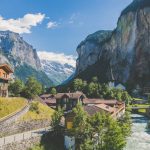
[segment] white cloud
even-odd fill
[[[47,27],[49,29],[57,27],[59,25],[55,22],[50,22],[52,21],[48,22]]]
[[[77,19],[79,15],[78,13],[73,13],[70,18],[69,20],[69,24],[71,24],[75,23],[75,22]]]
[[[4,31],[9,30],[20,34],[25,33],[31,33],[31,29],[33,26],[37,26],[38,24],[42,22],[45,17],[45,14],[38,13],[36,14],[27,14],[22,17],[23,18],[11,19],[7,19],[9,20],[2,18],[4,17],[0,16],[0,30]]]
[[[66,55],[63,53],[59,53],[49,52],[43,51],[39,51],[38,53],[38,57],[39,56],[41,60],[46,60],[58,62],[62,64],[69,64],[74,67],[76,67],[76,57],[72,55]]]

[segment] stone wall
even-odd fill
[[[18,122],[14,122],[11,124],[6,124],[2,127],[0,129],[1,133],[0,131],[0,137],[2,137],[12,135],[18,133],[20,133],[28,131],[37,129],[42,128],[44,128],[50,126],[50,120],[46,119],[48,120],[34,120],[26,121]]]
[[[16,142],[2,146],[0,149],[1,150],[27,150],[32,147],[36,144],[39,144],[41,139],[41,137],[33,137],[27,140],[24,140],[20,142]]]

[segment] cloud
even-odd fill
[[[47,27],[49,29],[57,27],[59,25],[55,22],[50,22],[52,21],[48,22]]]
[[[76,67],[76,57],[72,55],[66,55],[63,53],[58,53],[50,52],[42,51],[38,51],[38,56],[39,56],[41,60],[46,60],[58,62],[62,64],[69,64],[74,67]]]
[[[74,24],[77,19],[79,15],[78,13],[73,13],[70,18],[69,20],[69,24]]]
[[[68,24],[78,27],[79,27],[83,26],[84,22],[82,21],[83,17],[80,13],[73,13],[70,17],[68,21]]]
[[[31,29],[33,26],[37,26],[39,24],[44,20],[45,16],[45,14],[38,13],[36,14],[27,14],[22,17],[23,18],[11,19],[7,19],[9,20],[2,18],[4,17],[0,16],[0,30],[4,31],[9,30],[20,34],[25,33],[31,33]]]

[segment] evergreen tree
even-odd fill
[[[73,128],[71,130],[72,133],[75,137],[77,142],[76,147],[78,149],[80,149],[80,147],[88,138],[89,136],[90,138],[91,128],[91,127],[87,120],[88,120],[88,116],[87,113],[86,113],[81,105],[82,104],[78,104],[76,107],[76,108],[73,109],[73,112],[75,115],[73,122]]]
[[[57,94],[57,90],[54,88],[52,88],[50,92],[50,94],[54,94],[53,95]]]
[[[75,79],[73,82],[73,90],[76,91],[82,91],[83,89],[83,83],[82,79]]]
[[[56,110],[52,116],[51,125],[51,126],[53,129],[55,133],[59,133],[60,131],[60,127],[61,119],[63,115],[64,114],[62,109],[59,107],[57,111]]]
[[[111,118],[109,118],[109,121],[107,125],[106,131],[104,135],[104,141],[103,150],[123,150],[123,149],[126,144],[125,138],[123,134],[122,135],[122,130],[120,126],[118,125],[117,121],[116,121]]]
[[[95,97],[96,98],[100,96],[99,91],[99,87],[98,83],[91,82],[88,86],[88,96],[91,97]]]
[[[97,78],[96,76],[92,78],[92,82],[97,83],[98,83],[98,76]]]

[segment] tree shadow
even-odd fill
[[[49,132],[43,135],[41,139],[40,144],[44,149],[45,150],[64,150],[64,138],[63,134],[59,133],[61,134],[56,134],[52,131]]]

